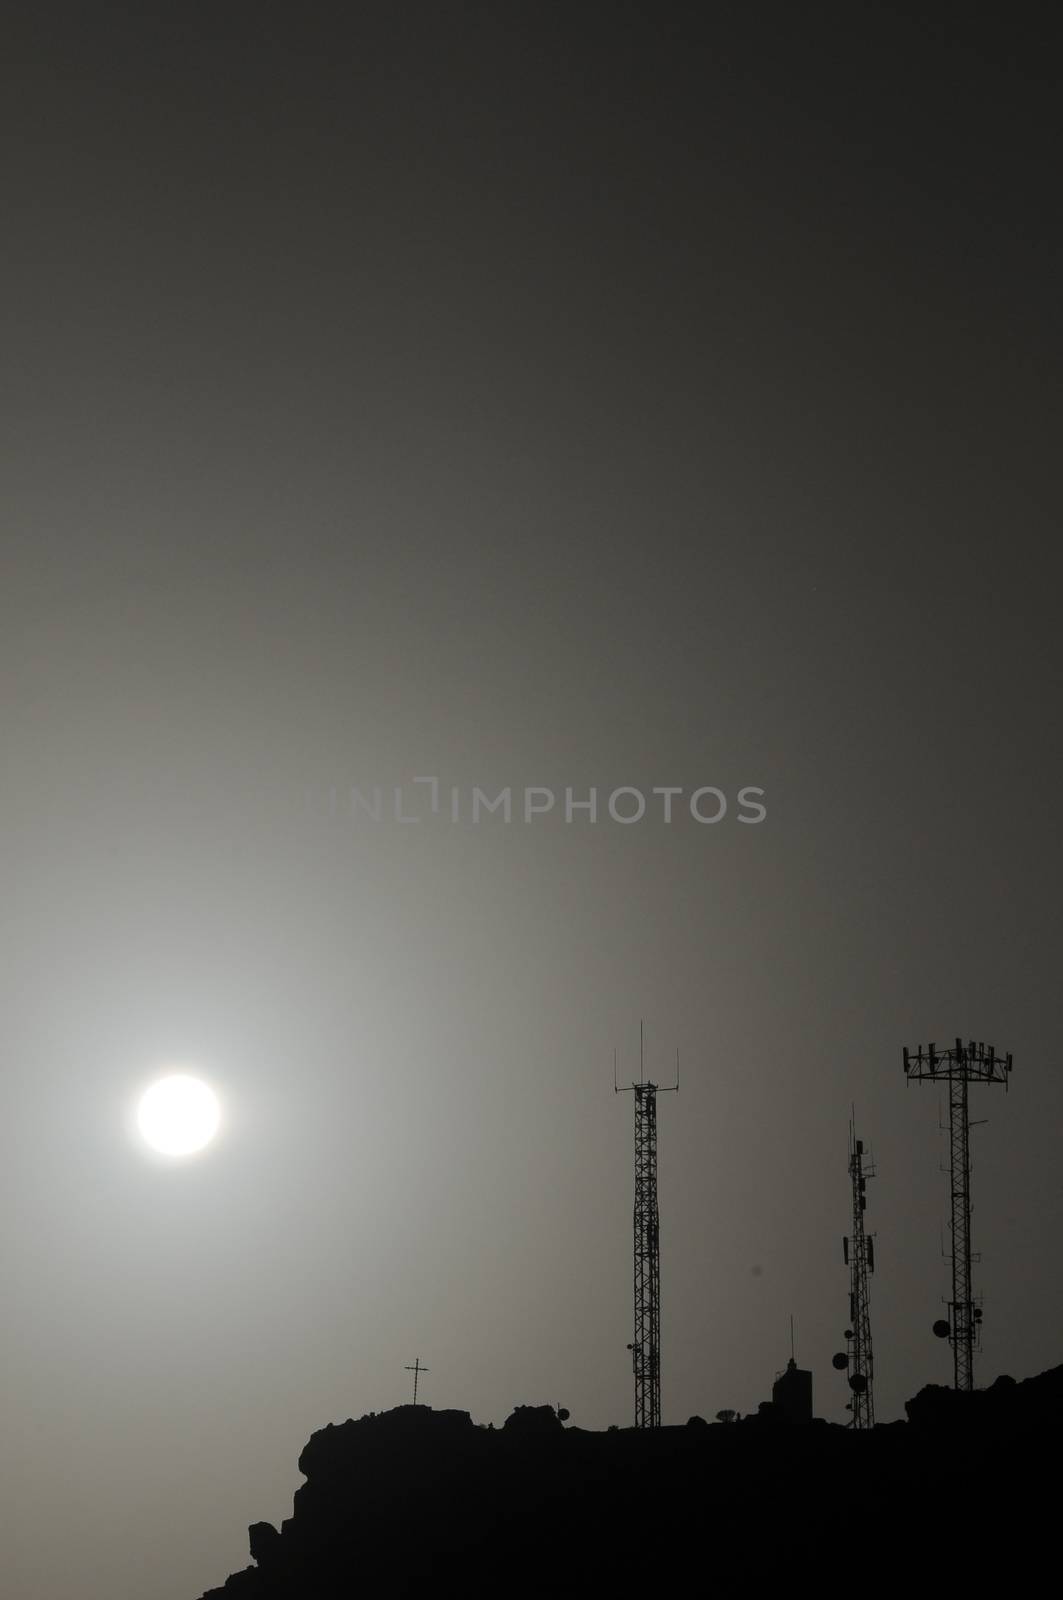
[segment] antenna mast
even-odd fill
[[[873,1369],[869,1279],[874,1270],[874,1236],[866,1234],[864,1218],[866,1207],[866,1181],[876,1175],[872,1157],[865,1153],[863,1140],[856,1137],[854,1119],[849,1128],[849,1171],[852,1193],[852,1233],[843,1237],[843,1258],[850,1272],[849,1326],[846,1330],[847,1350],[834,1356],[834,1366],[840,1370],[848,1370],[851,1399],[847,1407],[852,1413],[850,1426],[858,1431],[874,1428]]]
[[[974,1351],[979,1346],[982,1309],[973,1299],[971,1234],[969,1085],[973,1083],[1002,1084],[1007,1088],[1012,1068],[1012,1054],[998,1055],[993,1046],[970,1040],[966,1046],[957,1037],[954,1047],[939,1053],[934,1043],[902,1051],[906,1081],[948,1082],[949,1101],[952,1297],[948,1304],[949,1316],[934,1323],[933,1331],[953,1346],[955,1389],[969,1391],[974,1389]]]
[[[633,1230],[634,1282],[634,1336],[628,1348],[632,1351],[635,1398],[635,1427],[656,1429],[661,1423],[660,1388],[660,1289],[659,1218],[657,1184],[657,1092],[678,1092],[678,1051],[676,1084],[663,1089],[644,1076],[644,1027],[640,1020],[640,1078],[629,1087],[634,1096],[634,1142],[635,1164]],[[614,1092],[622,1092],[616,1080],[616,1065],[614,1053]]]

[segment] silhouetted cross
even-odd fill
[[[413,1404],[417,1404],[418,1381],[420,1373],[429,1371],[429,1369],[421,1365],[418,1356],[412,1366],[406,1365],[405,1370],[413,1372],[414,1376],[414,1385]]]

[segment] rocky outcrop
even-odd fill
[[[965,1392],[939,1386],[927,1386],[904,1405],[909,1422],[918,1428],[969,1431],[991,1433],[1063,1428],[1063,1367],[1058,1367],[1022,1381],[1002,1375],[988,1389]]]
[[[307,1480],[295,1493],[293,1513],[279,1528],[256,1522],[250,1530],[251,1565],[202,1600],[345,1600],[349,1596],[491,1597],[500,1600],[604,1594],[620,1597],[691,1592],[691,1584],[803,1581],[834,1585],[872,1555],[877,1582],[984,1581],[1014,1562],[1014,1527],[1024,1527],[1024,1561],[1035,1561],[1037,1540],[1055,1523],[1039,1449],[1011,1448],[995,1456],[991,1441],[1001,1429],[1055,1430],[1060,1421],[1063,1367],[1021,1384],[1002,1379],[984,1394],[965,1396],[927,1388],[907,1406],[911,1420],[859,1434],[821,1422],[805,1428],[691,1423],[657,1430],[612,1429],[600,1434],[565,1427],[552,1407],[518,1407],[501,1429],[476,1425],[467,1413],[409,1406],[327,1427],[312,1435],[298,1462]],[[933,1503],[945,1469],[937,1434],[953,1424],[983,1432],[988,1448],[967,1451],[949,1467],[950,1494],[960,1493],[967,1473],[974,1493],[992,1489],[993,1516],[978,1521],[977,1539],[956,1545],[923,1512]]]

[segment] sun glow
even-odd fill
[[[137,1128],[147,1144],[160,1153],[173,1156],[191,1154],[204,1148],[216,1134],[220,1123],[220,1107],[216,1096],[206,1083],[193,1075],[180,1073],[166,1076],[153,1083],[142,1095],[137,1110]]]

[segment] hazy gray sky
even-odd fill
[[[873,1301],[879,1417],[952,1367],[930,1328],[947,1288],[937,1094],[903,1086],[901,1044],[971,1035],[1015,1052],[1013,1092],[985,1091],[974,1114],[976,1285],[986,1293],[982,1379],[1060,1361],[1059,730],[1057,111],[1037,17],[916,23],[878,6],[819,8],[231,4],[168,8],[16,6],[5,44],[2,681],[4,1315],[0,1377],[4,1590],[24,1600],[189,1600],[246,1561],[246,1524],[289,1515],[300,1447],[315,1427],[407,1400],[406,1361],[425,1361],[424,1399],[499,1423],[515,1403],[563,1402],[585,1428],[631,1420],[631,1101],[612,1097],[612,1048],[630,1081],[645,1016],[650,1067],[664,1078],[682,1048],[684,1089],[660,1107],[664,1420],[755,1407],[788,1355],[791,1312],[820,1415],[842,1421],[846,1387],[829,1366],[847,1320],[848,1107],[879,1160],[867,1217],[878,1236]],[[763,787],[763,825],[588,821],[376,823],[329,815],[329,790],[402,784],[426,773],[461,788]],[[136,1148],[125,1122],[139,1084],[170,1061],[198,1062],[224,1094],[226,1133],[200,1160],[168,1168]]]

